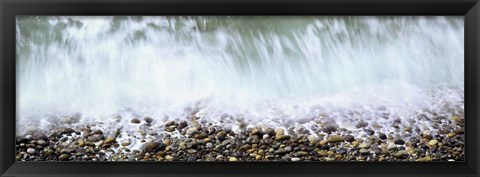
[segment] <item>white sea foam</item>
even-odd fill
[[[330,114],[338,124],[346,127],[351,126],[346,119],[362,119],[386,125],[397,116],[403,119],[413,118],[420,111],[426,109],[447,114],[452,114],[441,110],[446,105],[463,109],[464,63],[464,41],[463,18],[459,17],[123,17],[27,17],[19,16],[17,22],[17,130],[23,131],[25,125],[34,124],[47,130],[52,115],[62,116],[78,112],[82,115],[81,124],[88,124],[96,121],[107,122],[117,113],[123,117],[124,128],[128,130],[130,118],[148,116],[154,117],[159,128],[166,116],[180,120],[185,116],[184,109],[198,107],[206,110],[204,119],[219,125],[221,114],[241,115],[252,123],[282,126],[289,120],[318,117],[321,112]],[[378,119],[376,107],[386,105],[391,120]],[[360,114],[349,115],[347,111],[359,108]]]

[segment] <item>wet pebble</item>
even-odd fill
[[[337,126],[333,125],[326,125],[326,126],[322,128],[322,131],[330,134],[331,133],[337,131]]]
[[[35,154],[35,152],[36,152],[34,148],[28,148],[27,151],[27,153],[31,154]]]
[[[135,124],[139,124],[141,121],[139,119],[135,118],[131,120],[131,123]]]
[[[405,141],[401,139],[398,139],[394,141],[395,144],[400,145],[404,145],[405,143]]]
[[[387,136],[385,134],[381,133],[379,133],[379,137],[382,141],[383,140],[387,139]]]
[[[350,142],[356,141],[355,140],[354,136],[350,135],[346,135],[345,137],[345,141]]]

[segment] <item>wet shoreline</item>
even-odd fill
[[[392,126],[395,131],[387,132],[372,129],[373,125],[367,121],[358,121],[352,131],[340,126],[327,118],[311,120],[317,128],[314,132],[292,126],[288,128],[267,126],[263,125],[253,126],[249,124],[248,120],[235,119],[239,128],[235,130],[206,122],[192,114],[188,120],[173,120],[156,123],[157,119],[149,117],[128,119],[129,125],[139,127],[135,132],[128,132],[122,126],[112,129],[106,129],[100,126],[84,126],[63,124],[49,133],[31,132],[23,136],[17,136],[16,151],[16,161],[23,161],[464,161],[464,118],[458,115],[427,117],[430,122],[441,128],[435,131],[421,130],[413,126],[416,122],[409,124],[403,124],[401,119],[395,120]],[[154,123],[161,125],[160,129],[152,128]],[[417,120],[425,119],[421,113]],[[67,121],[72,122],[72,117],[66,117]]]

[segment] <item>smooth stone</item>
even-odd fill
[[[84,147],[85,145],[85,141],[81,140],[78,140],[78,146],[80,147]]]
[[[330,156],[334,154],[334,152],[332,151],[327,151],[327,154]]]
[[[387,150],[396,150],[397,148],[397,146],[393,143],[389,143],[387,147]]]
[[[231,157],[230,156],[229,161],[237,161],[239,160],[235,157]]]
[[[322,156],[326,156],[329,154],[327,152],[323,150],[319,150],[318,152],[317,150],[318,155]]]
[[[35,149],[33,148],[28,148],[27,151],[27,153],[32,154],[36,153],[35,152]]]
[[[162,143],[168,146],[172,144],[172,140],[168,138],[167,138],[163,140]]]
[[[53,150],[49,149],[44,149],[43,152],[44,157],[45,156],[49,156],[53,154],[55,152]]]
[[[354,141],[351,143],[353,147],[357,147],[360,143],[358,141]]]
[[[288,135],[280,135],[282,136],[277,136],[276,135],[275,140],[280,141],[284,140],[288,140],[292,137]]]
[[[307,136],[307,140],[308,140],[310,144],[316,144],[320,141],[319,137],[311,135],[309,135]]]
[[[106,139],[105,142],[106,143],[114,143],[115,141],[115,139],[111,137],[110,137]]]
[[[122,142],[121,145],[124,146],[129,146],[131,144],[128,140],[127,142]]]
[[[186,134],[189,135],[197,134],[198,132],[197,128],[193,127],[188,129],[187,128]]]
[[[103,134],[103,131],[99,130],[96,130],[92,133],[95,134]]]
[[[131,123],[135,124],[139,124],[141,121],[139,119],[135,118],[131,120]]]
[[[276,129],[275,130],[275,136],[278,136],[276,137],[284,135],[284,129],[282,128],[278,128]]]
[[[178,129],[182,129],[186,127],[188,126],[186,125],[188,125],[186,121],[180,121],[177,127]]]
[[[465,133],[464,130],[465,129],[457,129],[459,130],[454,130],[453,132],[458,135],[461,135]]]
[[[160,144],[161,143],[153,142],[147,142],[149,143],[145,143],[144,146],[144,151],[147,152],[153,152]]]
[[[330,143],[342,142],[345,141],[343,137],[339,135],[334,135],[332,136],[331,136],[326,140]]]
[[[264,157],[268,160],[271,160],[275,158],[275,156],[271,155],[267,155]]]
[[[428,144],[432,146],[435,145],[437,145],[438,141],[438,140],[433,139],[429,141]]]
[[[379,138],[382,140],[388,139],[387,138],[386,134],[380,133],[379,132]]]
[[[44,146],[48,145],[48,142],[44,140],[38,140],[37,143],[39,145]]]
[[[374,151],[374,153],[378,155],[382,154],[382,150],[378,148],[377,147]]]
[[[444,129],[440,129],[442,130],[438,130],[438,134],[443,134],[441,135],[447,134],[451,131]]]
[[[361,149],[359,150],[360,154],[365,155],[369,154],[371,152],[369,150],[365,149]]]
[[[329,134],[333,132],[337,131],[337,126],[333,125],[326,125],[326,126],[322,128],[322,131],[327,133]]]
[[[254,129],[253,127],[250,133],[252,135],[259,135],[261,131],[260,130],[260,129],[255,127]]]
[[[69,159],[71,157],[67,154],[61,154],[58,158],[59,160],[64,161]]]
[[[427,134],[422,137],[428,140],[434,139],[433,138],[433,136],[429,134]]]
[[[370,124],[368,122],[363,121],[359,122],[357,125],[356,123],[356,128],[363,128],[368,126]]]
[[[275,134],[275,129],[271,128],[266,128],[265,131],[265,133],[269,135],[270,137],[275,136],[276,132]]]
[[[244,144],[246,145],[242,145],[239,149],[240,151],[244,152],[251,148],[251,145],[249,144]]]
[[[75,130],[71,128],[61,128],[60,131],[61,134],[70,134],[75,132]]]
[[[260,140],[259,139],[256,135],[252,137],[248,137],[246,140],[247,143],[252,144],[256,144],[260,143]]]
[[[171,161],[175,158],[174,157],[170,155],[166,155],[165,158],[165,160],[170,161]]]
[[[455,132],[451,132],[446,135],[450,138],[452,138],[457,135]]]
[[[145,122],[149,123],[149,124],[153,122],[153,119],[152,118],[147,116],[147,117],[144,118]]]
[[[361,143],[358,147],[362,149],[366,149],[370,148],[371,145],[368,143]]]
[[[175,127],[165,127],[164,131],[165,130],[167,132],[171,132],[175,131]]]
[[[367,134],[371,136],[374,135],[375,132],[374,131],[370,129],[366,129],[365,131]]]
[[[165,123],[164,126],[166,127],[175,126],[175,121],[169,121]]]
[[[395,144],[400,145],[404,145],[405,143],[405,141],[401,139],[398,139],[394,141]]]
[[[408,152],[405,150],[401,150],[396,153],[394,155],[395,158],[401,159],[405,158],[409,156]]]
[[[294,157],[290,159],[292,160],[290,161],[300,161],[301,159],[302,158]]]
[[[209,142],[210,143],[206,143],[206,148],[210,149],[211,148],[213,147],[213,144]]]
[[[94,135],[90,136],[86,139],[91,142],[96,142],[100,141],[99,137]]]
[[[299,151],[294,154],[297,156],[305,156],[309,154],[308,152],[304,151]]]
[[[224,131],[220,131],[222,132],[218,132],[216,135],[216,138],[221,141],[225,140],[226,139],[226,135],[227,135]]]
[[[159,134],[154,130],[150,130],[146,133],[151,136],[155,136]]]
[[[268,134],[264,134],[262,138],[263,139],[269,139],[270,137],[270,135]]]
[[[458,116],[452,116],[451,119],[453,122],[460,122],[461,120],[462,119]]]
[[[345,141],[350,142],[356,141],[355,140],[354,136],[350,135],[346,135],[345,137]]]

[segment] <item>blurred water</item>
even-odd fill
[[[295,118],[311,105],[323,105],[345,107],[352,105],[387,105],[389,109],[408,107],[414,109],[428,107],[441,102],[463,103],[464,67],[464,17],[318,17],[296,16],[170,17],[46,17],[18,16],[17,21],[17,66],[17,119],[19,123],[42,119],[42,114],[66,114],[76,112],[96,120],[128,108],[142,114],[156,116],[183,112],[184,107],[191,107],[200,101],[218,112],[244,112],[255,119],[274,118]],[[283,114],[272,114],[272,110],[282,109]],[[410,112],[409,108],[400,110]]]

